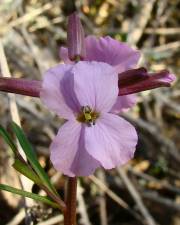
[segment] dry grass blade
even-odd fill
[[[51,225],[58,224],[62,224],[63,220],[63,216],[62,215],[58,215],[56,216],[55,216],[45,221],[37,223],[37,225]]]
[[[149,191],[146,191],[142,193],[143,198],[148,199],[148,200],[160,205],[164,207],[167,207],[169,210],[174,211],[180,212],[180,204],[179,204],[168,198],[162,197],[158,194],[156,193],[158,192],[151,191],[153,192]]]
[[[154,53],[152,54],[160,53],[166,51],[172,51],[170,52],[174,51],[174,52],[179,50],[180,46],[180,41],[177,41],[173,42],[162,45],[149,49],[144,49],[143,52],[146,53]]]
[[[122,168],[119,168],[117,169],[118,173],[126,186],[129,192],[133,198],[137,205],[139,209],[139,210],[143,216],[148,225],[155,225],[157,224],[154,219],[151,215],[148,210],[144,204],[142,199],[140,195],[136,189],[133,184],[128,177],[126,173]]]
[[[151,16],[151,14],[155,0],[146,0],[142,1],[139,1],[142,3],[139,5],[140,9],[138,15],[137,13],[134,19],[131,23],[130,28],[128,33],[128,37],[127,39],[130,44],[134,44],[135,45],[140,39],[143,33],[145,27],[149,20]]]
[[[101,225],[108,225],[107,213],[106,206],[106,200],[104,191],[101,189],[98,191],[100,192],[99,203],[100,211],[100,215]],[[98,178],[105,184],[106,183],[105,179],[105,175],[104,171],[100,170],[97,173]]]
[[[125,209],[132,215],[140,222],[142,223],[140,224],[145,224],[142,220],[137,213],[136,213],[130,208],[128,204],[112,191],[100,180],[93,175],[89,176],[89,179],[105,192],[106,194],[120,206]]]
[[[13,217],[11,221],[5,225],[16,225],[20,224],[25,217],[26,216],[25,213],[24,209],[20,209],[20,211],[14,216],[16,217]]]
[[[80,186],[80,182],[78,182],[77,193],[78,207],[78,211],[80,215],[81,219],[80,217],[80,222],[81,224],[92,225],[89,219],[86,206],[83,196],[83,189],[81,185]]]
[[[146,28],[145,31],[146,34],[152,34],[152,33],[160,35],[175,35],[180,34],[180,28]]]
[[[100,188],[111,198],[119,205],[125,209],[129,209],[129,208],[128,204],[117,195],[106,186],[101,180],[97,178],[93,175],[92,175],[88,178],[92,181]]]
[[[24,23],[26,23],[34,19],[36,19],[34,18],[46,11],[51,9],[53,6],[53,4],[52,3],[48,3],[43,6],[37,9],[32,10],[28,13],[27,13],[21,17],[15,20],[10,23],[9,22],[8,28],[12,28],[16,26],[18,26]]]

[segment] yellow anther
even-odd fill
[[[92,109],[88,106],[84,106],[81,108],[81,112],[78,116],[77,119],[79,122],[86,123],[88,126],[95,125],[95,122],[98,117],[99,117],[99,113],[98,113],[94,111],[92,111]]]
[[[92,114],[91,116],[92,111],[90,107],[88,106],[84,106],[82,110],[85,118],[86,122],[92,122]]]

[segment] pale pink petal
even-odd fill
[[[103,113],[100,117],[96,122],[95,126],[87,127],[85,131],[85,146],[89,154],[94,158],[100,162],[102,166],[106,169],[110,169],[115,167],[119,165],[122,165],[126,163],[133,157],[137,142],[138,137],[135,128],[128,122],[122,118],[116,115],[108,113]]]
[[[118,96],[118,97],[115,104],[113,106],[110,112],[118,114],[119,113],[123,111],[125,111],[130,108],[132,107],[136,104],[137,100],[137,96],[135,94],[131,94],[131,95]]]
[[[136,65],[140,57],[140,52],[128,46],[126,43],[120,42],[108,36],[106,37],[97,38],[94,36],[90,36],[86,37],[86,55],[85,60],[89,61],[93,61],[104,62],[116,67],[119,73],[132,68]]]
[[[65,123],[59,130],[57,135],[53,141],[50,147],[50,158],[55,168],[62,173],[71,177],[78,176],[87,176],[93,173],[96,168],[100,166],[99,162],[89,155],[85,149],[84,142],[84,129],[81,123],[77,122],[76,120],[72,120]]]
[[[104,62],[111,65],[116,68],[116,72],[120,73],[126,70],[131,69],[135,66],[139,60],[140,56],[140,52],[132,48],[125,43],[121,42],[118,41],[108,36],[106,37],[97,38],[97,37],[91,35],[86,37],[85,41],[86,55],[83,60],[89,61],[93,61]],[[61,47],[60,50],[60,58],[66,63],[73,63],[68,57],[68,52],[67,48]]]
[[[71,171],[77,176],[88,176],[94,173],[95,169],[99,167],[100,167],[100,163],[89,154],[85,148],[85,140],[84,136],[85,132],[85,125],[82,125],[82,127],[79,142],[79,150],[78,150],[71,166]]]
[[[74,78],[74,90],[81,106],[89,106],[93,109],[99,112],[105,111],[106,112],[110,110],[115,102],[118,96],[118,74],[114,73],[113,71],[113,67],[105,63],[91,62],[87,62],[83,61],[85,62],[80,62],[76,64],[73,68]]]
[[[61,61],[62,59],[64,63],[69,64],[73,64],[73,63],[69,58],[68,53],[68,49],[64,47],[61,47],[59,53],[59,57],[60,55]]]
[[[74,118],[74,114],[78,112],[79,110],[79,104],[73,92],[73,75],[71,72],[72,66],[70,65],[64,65],[60,64],[50,69],[44,74],[41,92],[40,93],[40,97],[44,104],[51,110],[52,110],[57,113],[61,117],[66,119],[70,119]]]
[[[174,74],[168,73],[168,72],[167,70],[167,75],[163,77],[159,77],[159,81],[166,83],[170,83],[169,84],[175,81],[176,80],[176,76]]]

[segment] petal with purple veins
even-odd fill
[[[132,68],[138,63],[140,56],[140,52],[128,46],[126,43],[120,42],[108,36],[106,37],[97,38],[91,35],[86,37],[85,42],[86,55],[83,60],[90,61],[104,62],[113,66],[116,70],[119,73]],[[66,63],[74,63],[69,59],[68,54],[68,49],[61,46],[60,51],[60,58]]]
[[[109,64],[117,68],[116,72],[120,72],[119,73],[132,68],[136,65],[140,57],[140,52],[128,46],[126,43],[120,42],[108,36],[106,37],[97,38],[94,36],[87,36],[85,40],[86,46],[86,56],[85,60],[89,61],[93,61],[104,62]]]
[[[113,67],[105,63],[95,62],[87,62],[83,61],[78,63],[74,66],[72,71],[74,75],[74,91],[81,106],[88,106],[92,109],[98,112],[102,112],[103,111],[107,112],[111,109],[115,102],[118,96],[118,74],[114,73],[114,71]]]
[[[55,112],[60,116],[63,118],[68,119],[73,119],[78,111],[79,109],[79,104],[73,92],[74,91],[73,86],[73,74],[71,73],[72,65],[64,65],[60,64],[50,69],[44,74],[41,92],[40,93],[40,97],[44,104],[50,109]]]
[[[119,165],[122,165],[126,163],[133,157],[137,142],[138,138],[135,128],[128,122],[122,118],[116,115],[108,113],[103,113],[97,121],[95,125],[90,127],[87,127],[85,131],[85,146],[89,154],[94,158],[100,162],[102,166],[106,169],[110,169],[115,167]]]
[[[50,147],[50,158],[55,168],[62,173],[71,177],[78,176],[87,176],[93,173],[96,168],[100,166],[99,162],[96,160],[86,151],[84,143],[84,129],[82,125],[78,122],[75,120],[73,121],[69,121],[64,124],[59,130],[57,135],[54,139]]]
[[[68,49],[64,47],[61,47],[59,51],[59,56],[61,59],[61,61],[62,59],[64,63],[69,64],[74,64],[74,62],[69,59],[68,53]]]
[[[129,109],[135,105],[137,101],[137,96],[135,94],[131,94],[131,95],[118,96],[118,97],[115,104],[113,106],[111,110],[109,111],[112,113],[119,114],[121,112],[125,111]]]

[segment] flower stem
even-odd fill
[[[76,199],[77,183],[77,178],[75,177],[68,177],[68,180],[66,190],[65,196],[66,210],[64,214],[64,225],[76,225]]]

